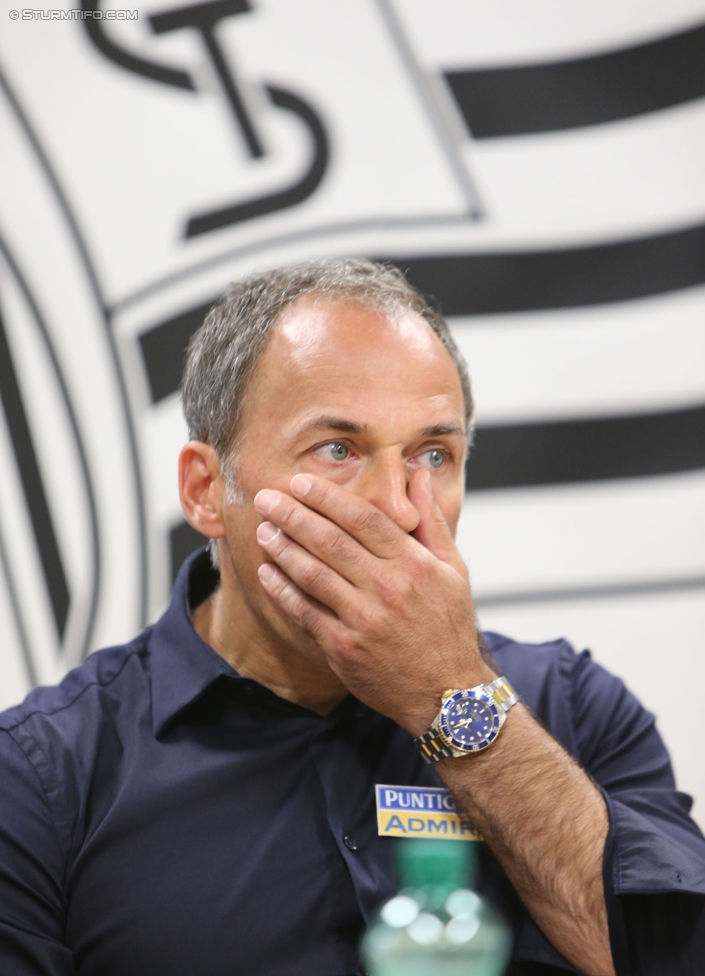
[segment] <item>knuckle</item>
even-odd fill
[[[340,659],[351,660],[357,653],[359,644],[356,635],[350,632],[344,632],[339,634],[336,640],[336,649],[337,655]]]
[[[294,505],[285,504],[279,514],[279,524],[284,527],[289,527],[296,524],[297,520],[296,521],[297,510]]]
[[[397,580],[386,574],[381,574],[375,582],[378,593],[384,603],[387,604],[394,601],[399,592],[399,584]]]
[[[313,482],[313,487],[316,494],[316,499],[319,504],[323,504],[327,501],[330,494],[330,485],[324,481],[316,481]]]
[[[285,583],[283,589],[283,601],[288,611],[294,618],[297,622],[301,623],[306,616],[308,605],[305,599],[299,590],[292,583]]]
[[[287,584],[285,578],[284,580],[279,574],[270,584],[270,588],[272,596],[277,599],[283,599]]]
[[[356,566],[365,561],[365,554],[358,543],[346,533],[332,527],[321,531],[316,535],[315,543],[318,551],[324,559],[339,560],[350,566]]]
[[[402,574],[388,575],[381,574],[376,586],[381,605],[394,616],[405,616],[413,606],[417,603],[421,589],[413,573],[409,573],[405,570]]]
[[[341,548],[341,534],[333,528],[328,529],[324,529],[317,534],[316,544],[320,551],[324,554],[328,555]]]
[[[428,576],[430,567],[428,558],[425,550],[413,552],[404,562],[405,574],[410,580],[416,581],[420,581],[424,579]]]
[[[311,562],[304,566],[301,573],[301,579],[305,588],[313,587],[323,578],[326,569],[319,563]]]
[[[386,549],[389,556],[398,555],[405,540],[405,534],[401,533],[399,528],[386,514],[373,508],[372,510],[363,510],[358,513],[359,524],[355,526],[359,531],[364,531],[366,535],[372,536]]]
[[[413,566],[405,564],[394,568],[394,570],[389,569],[380,573],[377,582],[379,590],[386,601],[402,599],[412,590],[416,574]]]
[[[369,557],[367,551],[360,546],[357,542],[349,537],[341,536],[336,556],[349,567],[353,569],[367,564]]]
[[[312,623],[311,615],[309,611],[309,608],[303,598],[299,594],[294,603],[292,610],[294,616],[298,623],[307,629]]]
[[[294,532],[304,530],[309,524],[312,517],[312,511],[307,507],[293,498],[286,496],[279,519],[281,525],[290,529]]]
[[[302,630],[311,638],[316,641],[320,639],[322,632],[322,623],[319,615],[315,609],[308,604],[305,604],[297,621]]]
[[[270,553],[278,556],[285,552],[289,545],[289,539],[280,529],[274,537],[270,540],[266,544]]]
[[[374,605],[363,607],[359,612],[358,627],[361,634],[376,635],[379,631],[384,622],[383,615],[378,607]]]
[[[351,526],[355,529],[364,529],[369,524],[370,512],[362,508],[354,508],[349,514],[348,520]]]
[[[353,509],[350,518],[350,522],[353,527],[358,530],[365,530],[375,532],[381,531],[384,526],[384,516],[377,510],[360,507]]]
[[[283,579],[279,585],[278,590],[278,595],[282,602],[293,612],[296,610],[298,593],[295,588],[289,580]]]

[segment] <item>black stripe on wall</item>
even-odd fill
[[[479,428],[466,469],[466,491],[559,484],[662,475],[705,468],[705,405],[694,408],[659,413]]]
[[[547,589],[522,590],[475,596],[475,606],[480,610],[489,607],[544,603],[561,601],[598,600],[648,595],[656,595],[685,592],[705,588],[705,577],[687,577],[683,578],[666,578],[655,580],[636,580],[611,583]],[[185,560],[192,552],[204,545],[207,540],[192,529],[188,523],[184,522],[172,528],[169,535],[171,558],[172,584]]]
[[[191,337],[202,323],[213,302],[198,306],[151,328],[140,336],[139,340],[147,375],[151,397],[154,403],[174,393],[179,389],[186,350]]]
[[[182,70],[146,60],[115,44],[111,38],[110,29],[105,30],[105,22],[100,19],[88,18],[83,20],[82,24],[90,40],[105,57],[127,70],[155,81],[192,91],[197,90],[190,76]],[[81,9],[88,13],[102,12],[99,0],[81,0]]]
[[[688,592],[705,589],[705,576],[665,577],[655,579],[633,579],[624,581],[548,588],[530,589],[481,594],[474,597],[474,604],[479,610],[487,607],[508,606],[554,602],[571,602],[589,600],[620,599],[634,597]]]
[[[411,282],[425,294],[434,296],[445,316],[488,314],[585,306],[647,297],[705,283],[705,224],[694,227],[648,237],[574,248],[484,254],[440,255],[411,259],[385,258],[403,269]]]
[[[0,316],[0,401],[3,407],[17,463],[56,625],[59,636],[63,639],[70,603],[70,594],[63,564],[35,451],[18,379],[14,369],[11,353],[3,322]]]
[[[610,122],[644,114],[705,96],[705,25],[693,29],[649,43],[590,57],[544,64],[480,70],[450,71],[445,76],[473,136],[477,139],[561,130]]]
[[[320,118],[310,105],[290,92],[267,85],[266,91],[273,104],[294,114],[301,119],[309,131],[313,145],[312,159],[305,172],[296,179],[293,184],[271,194],[191,217],[188,221],[185,236],[189,238],[284,209],[298,205],[314,193],[325,175],[329,160],[329,149],[328,138]]]
[[[385,258],[405,270],[410,281],[425,294],[434,297],[446,316],[486,314],[584,306],[645,297],[705,283],[705,229],[704,225],[651,237],[593,246],[560,250],[482,254],[446,255],[409,259]],[[212,303],[206,303],[151,327],[140,336],[140,343],[153,403],[175,393],[179,387],[185,349],[192,334],[201,324]]]
[[[669,474],[705,468],[705,405],[689,409],[640,415],[479,428],[466,469],[466,491],[471,492],[479,490],[551,485]],[[174,579],[185,557],[207,541],[184,521],[170,531],[171,568]]]

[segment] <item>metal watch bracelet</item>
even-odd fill
[[[426,763],[433,763],[445,758],[454,758],[464,755],[472,755],[471,751],[465,752],[452,746],[441,733],[439,728],[440,712],[427,732],[413,740]],[[507,711],[519,700],[519,696],[505,677],[501,676],[492,682],[485,685],[480,685],[470,690],[478,692],[492,698],[501,717],[500,721],[502,726]],[[458,689],[451,689],[443,693],[442,707],[448,697],[457,693]]]

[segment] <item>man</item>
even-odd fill
[[[212,310],[188,351],[182,396],[191,439],[180,455],[179,482],[185,517],[211,542],[217,572],[202,552],[184,566],[165,617],[129,645],[95,654],[56,689],[37,690],[0,720],[0,971],[15,974],[262,974],[344,976],[360,971],[356,945],[365,920],[394,889],[393,840],[376,833],[375,784],[445,786],[483,836],[479,887],[501,906],[516,935],[511,973],[659,974],[697,973],[705,958],[705,841],[688,815],[689,799],[678,793],[652,719],[616,680],[563,642],[531,647],[477,632],[468,576],[453,540],[463,498],[465,453],[473,423],[467,374],[445,323],[396,272],[361,261],[328,261],[251,276]],[[437,727],[442,701],[445,735]]]

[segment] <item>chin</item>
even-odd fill
[[[256,609],[255,613],[264,629],[268,631],[273,639],[290,656],[303,659],[315,667],[330,670],[327,658],[316,641],[298,626],[282,611],[272,604],[268,603]]]

